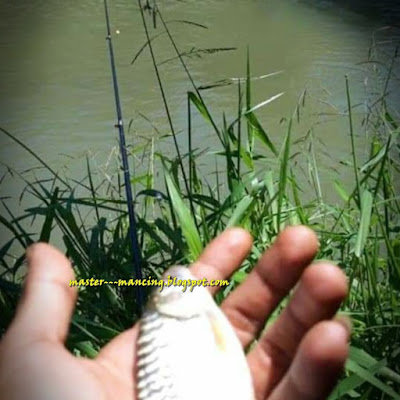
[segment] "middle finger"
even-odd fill
[[[270,249],[266,251],[254,269],[249,275],[245,282],[238,287],[222,304],[222,309],[234,327],[243,346],[246,347],[258,334],[264,325],[265,320],[296,283],[305,268],[313,259],[319,246],[317,238],[313,231],[303,226],[288,227],[280,234]]]
[[[249,354],[248,359],[253,375],[257,398],[266,398],[268,394],[285,374],[290,365],[305,334],[318,322],[332,318],[336,313],[347,293],[347,280],[343,272],[337,267],[331,264],[319,262],[308,267],[302,276],[300,283],[286,308],[275,322],[269,327]],[[265,371],[259,374],[258,371]]]

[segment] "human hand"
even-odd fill
[[[235,329],[242,344],[246,346],[258,336],[266,319],[285,295],[299,282],[291,301],[275,323],[264,333],[247,357],[253,380],[257,400],[310,400],[325,399],[335,384],[347,357],[349,330],[344,323],[331,320],[347,293],[347,280],[339,268],[327,262],[310,265],[318,247],[318,242],[313,232],[303,226],[287,228],[264,254],[246,280],[222,303],[222,308]],[[0,397],[9,400],[44,400],[51,399],[70,400],[80,398],[87,400],[135,399],[135,384],[134,379],[137,325],[119,335],[103,348],[95,360],[74,357],[64,346],[76,298],[76,288],[69,287],[69,280],[75,278],[69,262],[59,251],[46,244],[35,244],[27,251],[28,273],[24,292],[15,317],[0,345]],[[193,274],[200,278],[213,279],[226,279],[238,268],[251,249],[251,238],[247,232],[236,228],[224,232],[210,244],[192,267]],[[211,290],[214,294],[219,289],[212,286]]]

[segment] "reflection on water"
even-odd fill
[[[252,101],[256,104],[279,92],[285,92],[284,96],[258,113],[274,140],[280,144],[284,130],[280,125],[281,119],[290,115],[296,104],[299,94],[307,87],[308,105],[302,124],[295,132],[300,137],[313,125],[315,134],[325,145],[325,153],[321,150],[317,159],[328,169],[336,165],[337,161],[350,158],[346,122],[340,115],[346,110],[344,74],[349,74],[354,103],[365,99],[366,94],[372,92],[370,70],[366,62],[373,32],[384,25],[385,20],[362,14],[356,1],[350,9],[332,1],[252,0],[216,0],[176,2],[171,0],[158,2],[168,20],[188,20],[207,25],[208,29],[180,23],[169,23],[181,51],[209,48],[236,47],[237,51],[217,52],[209,56],[186,58],[197,84],[208,84],[225,78],[245,76],[246,47],[250,45],[253,77],[282,70],[282,74],[255,82]],[[79,157],[87,152],[98,153],[101,161],[116,143],[116,133],[113,127],[115,115],[109,62],[105,39],[105,24],[102,3],[93,0],[61,2],[54,0],[3,2],[0,42],[2,61],[0,65],[1,88],[0,125],[13,133],[57,169],[69,162],[72,173],[81,176],[81,162],[71,163],[67,156]],[[136,136],[147,137],[170,133],[147,50],[131,65],[131,60],[145,40],[138,9],[135,2],[125,0],[112,4],[111,11],[114,38],[125,120],[134,119],[128,140],[132,144]],[[178,62],[169,62],[160,66],[176,130],[186,130],[186,92],[191,87]],[[218,121],[222,121],[222,110],[232,117],[236,111],[236,88],[230,86],[203,93]],[[22,169],[34,164],[18,146],[1,136],[0,158],[3,163]],[[212,133],[199,118],[194,118],[195,145],[215,147]],[[168,60],[174,54],[165,34],[153,40],[158,61]],[[393,51],[399,32],[395,28],[378,31],[376,37],[389,53]],[[397,103],[398,81],[392,86],[391,102]],[[15,189],[11,180],[1,187],[11,195]],[[360,152],[364,151],[362,134],[359,138]],[[385,1],[381,15],[388,14]],[[152,36],[160,31],[151,28]],[[153,127],[144,117],[152,121]]]

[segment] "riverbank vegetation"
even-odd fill
[[[129,147],[131,164],[135,165],[132,183],[135,200],[138,233],[142,254],[144,276],[159,277],[168,265],[190,263],[215,236],[229,226],[243,226],[255,239],[251,255],[234,275],[231,284],[217,296],[219,302],[245,278],[265,248],[273,242],[280,230],[288,225],[302,223],[317,231],[321,245],[317,258],[334,260],[349,276],[350,293],[341,311],[353,320],[351,355],[342,379],[330,398],[400,399],[400,251],[399,150],[398,138],[400,120],[387,103],[387,92],[397,54],[393,56],[383,79],[379,80],[380,93],[372,99],[366,99],[362,124],[354,123],[350,80],[344,77],[347,131],[339,133],[347,136],[350,148],[348,173],[352,173],[354,184],[350,191],[338,181],[333,184],[340,198],[340,202],[328,202],[320,190],[321,169],[317,162],[312,129],[300,139],[294,139],[294,133],[307,106],[307,91],[300,94],[297,106],[284,117],[279,144],[257,117],[257,110],[278,99],[279,93],[261,104],[252,104],[252,86],[258,83],[252,79],[249,55],[244,79],[217,83],[237,85],[237,115],[230,119],[224,115],[216,119],[203,97],[160,14],[155,10],[155,18],[168,35],[177,60],[193,85],[186,98],[188,130],[184,141],[176,132],[170,119],[170,136],[150,140],[137,147]],[[10,170],[6,173],[26,184],[20,198],[29,197],[29,205],[21,215],[15,215],[4,199],[0,222],[9,233],[0,250],[1,275],[0,282],[1,331],[4,331],[12,318],[20,292],[24,268],[24,250],[35,241],[61,241],[74,266],[78,278],[128,279],[132,277],[131,253],[127,231],[128,220],[118,156],[111,157],[115,163],[106,171],[94,169],[88,157],[86,177],[81,180],[59,174],[46,163],[45,156],[32,153],[22,142],[18,143],[37,160],[40,170],[27,173]],[[67,346],[77,354],[94,357],[101,346],[133,323],[137,314],[133,292],[127,287],[103,286],[95,288],[81,288]],[[193,146],[194,129],[191,122],[194,115],[201,116],[204,123],[215,135],[219,146],[211,152]],[[369,154],[364,158],[357,155],[357,140],[361,134],[369,137]],[[163,141],[174,144],[176,153],[172,155],[161,152]],[[166,115],[170,118],[168,99],[162,94]],[[306,166],[308,180],[300,173],[299,164]],[[145,45],[153,56],[152,41],[149,37]],[[18,141],[13,134],[1,128],[2,133]],[[159,75],[159,89],[163,89],[163,78]],[[368,63],[376,62],[372,52]],[[152,66],[159,71],[154,57]],[[278,315],[278,309],[268,324]]]

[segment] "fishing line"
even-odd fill
[[[117,124],[114,126],[118,128],[119,134],[119,139],[120,151],[124,176],[124,180],[127,203],[129,220],[129,225],[128,232],[132,250],[135,278],[142,280],[141,257],[140,247],[138,240],[134,207],[131,184],[128,159],[127,154],[125,136],[120,99],[118,85],[114,54],[112,42],[107,0],[104,0],[105,15],[107,30],[107,38],[111,68],[117,117]],[[136,285],[136,299],[140,316],[143,310],[144,298],[143,288],[140,285]]]

